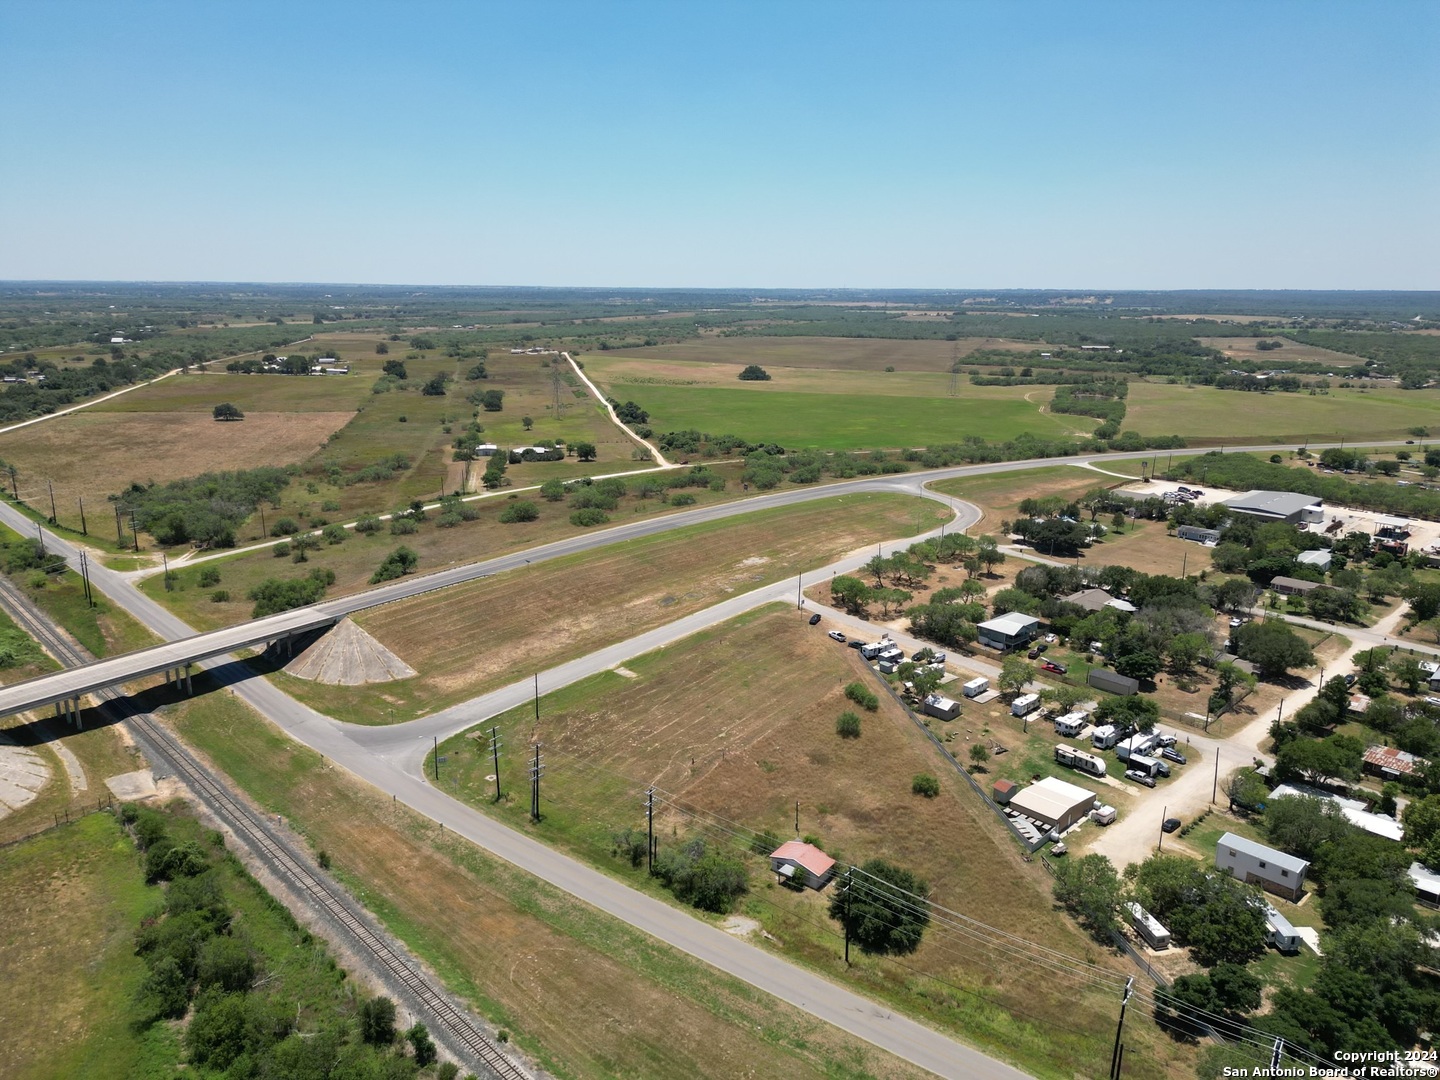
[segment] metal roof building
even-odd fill
[[[1027,786],[1011,797],[1009,807],[1060,832],[1064,831],[1081,819],[1100,802],[1098,797],[1089,790],[1053,777],[1046,777]]]
[[[1235,512],[1270,520],[1297,524],[1303,520],[1318,521],[1321,516],[1321,497],[1299,493],[1256,490],[1223,501],[1225,505]]]
[[[1303,881],[1309,866],[1307,861],[1228,832],[1219,839],[1216,851],[1216,867],[1228,871],[1241,880],[1294,899],[1303,892]]]

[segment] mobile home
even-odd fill
[[[1055,727],[1057,735],[1069,738],[1077,736],[1088,726],[1089,720],[1087,713],[1077,711],[1068,713],[1055,719]]]
[[[1040,707],[1040,697],[1036,694],[1026,694],[1015,699],[1011,706],[1012,716],[1023,717],[1030,714]]]
[[[974,698],[983,694],[989,690],[990,683],[988,678],[984,677],[977,677],[968,681],[963,684],[963,696],[967,698]]]
[[[1106,724],[1095,729],[1092,733],[1092,748],[1104,750],[1112,748],[1120,739],[1120,732],[1114,725]]]
[[[1267,904],[1265,911],[1268,943],[1274,945],[1280,952],[1291,953],[1298,951],[1302,940],[1292,924],[1272,905]]]
[[[1105,776],[1107,769],[1105,760],[1097,756],[1064,744],[1060,744],[1055,747],[1054,754],[1056,762],[1096,776]]]
[[[1125,905],[1131,916],[1131,923],[1136,932],[1156,951],[1168,949],[1171,943],[1171,934],[1162,924],[1137,903],[1131,902]]]

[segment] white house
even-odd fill
[[[1263,888],[1294,901],[1302,895],[1304,878],[1309,866],[1307,861],[1228,832],[1219,839],[1216,852],[1216,868],[1228,872],[1242,881],[1259,885]]]
[[[813,845],[797,840],[785,842],[771,853],[769,857],[772,869],[782,880],[801,881],[807,887],[818,890],[828,883],[835,873],[835,860]]]

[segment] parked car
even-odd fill
[[[1159,735],[1156,741],[1156,745],[1163,748],[1176,746],[1177,738],[1174,734],[1165,733]]]
[[[1171,747],[1165,747],[1160,750],[1161,757],[1178,764],[1187,764],[1189,759],[1181,752]]]
[[[1231,628],[1238,628],[1244,624],[1244,620],[1238,616],[1232,616],[1229,620],[1229,624]]]
[[[1171,817],[1164,820],[1162,827],[1163,833],[1172,833],[1179,829],[1182,823],[1178,818]]]
[[[1040,664],[1041,668],[1046,671],[1062,675],[1068,672],[1066,665],[1047,659]]]
[[[857,639],[851,639],[848,643],[849,647],[859,650],[859,649],[863,648],[865,643],[861,639],[855,638]],[[843,640],[843,636],[842,638],[839,640]]]
[[[809,625],[813,626],[819,624],[822,617],[820,613],[814,613],[809,620]]]
[[[1357,676],[1353,673],[1348,673],[1343,676],[1346,687],[1351,687],[1357,682]]]
[[[838,631],[833,630],[828,633],[828,635],[831,639],[841,643],[846,643],[847,639],[845,635]]]
[[[947,661],[947,654],[942,651],[937,651],[933,653],[932,659],[932,663],[942,665]]]
[[[1156,781],[1146,772],[1132,769],[1126,770],[1124,774],[1125,778],[1135,781],[1151,788],[1156,787]]]

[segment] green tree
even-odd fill
[[[970,748],[969,753],[969,757],[973,765],[977,770],[982,769],[990,759],[990,753],[986,746],[982,743],[974,743]]]
[[[243,420],[244,416],[243,411],[233,404],[227,402],[215,406],[212,411],[213,418],[218,421],[232,421]]]
[[[1159,719],[1159,705],[1154,699],[1141,695],[1125,696],[1108,696],[1099,704],[1093,715],[1098,722],[1130,727],[1147,734],[1152,731]]]
[[[383,362],[382,367],[382,373],[398,380],[408,380],[408,375],[404,361],[397,359],[390,359]]]
[[[1411,801],[1402,814],[1402,820],[1404,828],[1404,842],[1410,847],[1422,849],[1431,843],[1440,833],[1440,795],[1429,795],[1424,798]]]
[[[754,364],[750,364],[743,369],[738,376],[741,381],[768,381],[772,378],[761,366]]]
[[[848,614],[863,616],[869,603],[873,598],[873,589],[862,580],[851,575],[840,575],[832,578],[831,587],[832,600],[840,605]]]
[[[527,500],[518,500],[507,505],[497,518],[501,523],[529,522],[539,519],[539,509],[536,504]]]
[[[1095,937],[1108,945],[1110,932],[1118,926],[1118,915],[1122,892],[1122,882],[1109,858],[1099,854],[1089,854],[1077,859],[1057,861],[1053,890],[1056,901],[1078,918]]]
[[[1243,809],[1254,809],[1267,801],[1269,789],[1264,780],[1253,768],[1248,766],[1235,770],[1228,779],[1225,788],[1230,809],[1233,811],[1237,806]]]
[[[1166,645],[1166,653],[1171,672],[1178,677],[1187,677],[1194,673],[1198,665],[1208,657],[1211,651],[1210,643],[1203,633],[1195,632],[1176,634]]]
[[[1405,688],[1408,693],[1415,695],[1428,679],[1428,674],[1421,669],[1419,661],[1415,655],[1407,653],[1396,653],[1391,658],[1388,665],[1389,674]]]
[[[1002,692],[1017,695],[1023,692],[1025,687],[1036,678],[1035,665],[1018,656],[1008,656],[1002,662],[998,683]]]
[[[861,723],[859,715],[850,711],[846,711],[837,718],[836,725],[836,734],[843,738],[859,738],[861,733]]]
[[[522,417],[522,423],[523,429],[527,432],[532,430],[534,422],[532,417],[527,415]]]
[[[1263,815],[1267,839],[1281,849],[1313,863],[1323,846],[1339,840],[1351,827],[1334,801],[1308,796],[1292,796],[1270,800]]]
[[[566,491],[564,482],[557,478],[551,478],[543,483],[539,490],[541,497],[550,502],[556,502],[563,501],[566,496]]]
[[[980,537],[977,543],[976,556],[985,569],[987,575],[993,573],[993,568],[1004,563],[1007,557],[999,548],[998,542],[994,536],[985,535]]]
[[[1261,675],[1268,678],[1281,678],[1293,668],[1311,666],[1314,662],[1314,656],[1308,644],[1279,620],[1251,622],[1235,630],[1233,635],[1240,657],[1255,663]]]
[[[410,1043],[416,1064],[422,1069],[435,1062],[438,1056],[438,1051],[426,1026],[418,1022],[405,1032],[405,1039]]]
[[[580,441],[572,444],[572,447],[579,461],[584,462],[594,461],[597,457],[597,450],[594,443],[586,441]]]
[[[930,919],[928,905],[929,885],[909,871],[881,859],[872,859],[850,873],[847,883],[832,891],[828,914],[848,929],[849,935],[864,952],[875,954],[909,954],[917,950]]]
[[[435,375],[424,383],[421,391],[423,396],[441,397],[445,396],[450,378],[448,374],[442,372]]]
[[[1334,735],[1322,740],[1298,738],[1285,744],[1276,752],[1276,769],[1278,777],[1285,779],[1302,778],[1310,783],[1321,785],[1334,781],[1356,781],[1360,776],[1363,746],[1358,739],[1343,735]]]
[[[377,1046],[387,1046],[394,1042],[396,1034],[396,1010],[394,1002],[387,997],[375,997],[367,1000],[361,1004],[358,1015],[361,1039],[367,1044]]]

